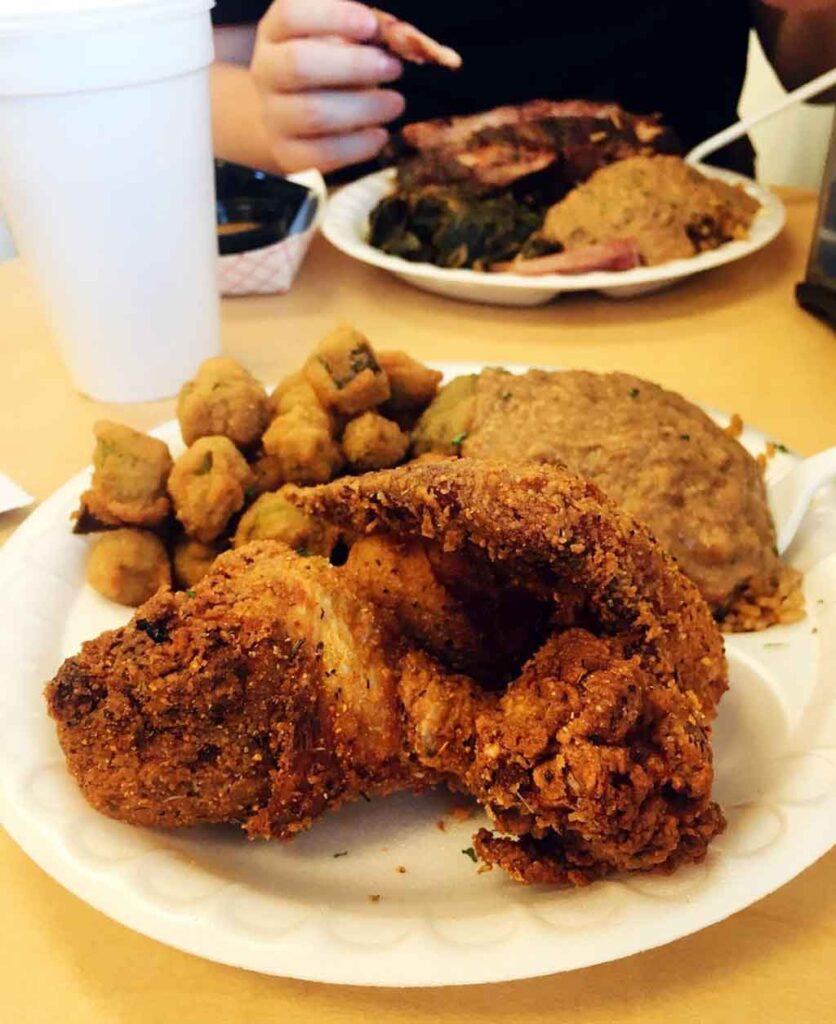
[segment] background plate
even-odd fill
[[[785,209],[779,198],[767,189],[745,176],[701,164],[700,169],[706,176],[739,185],[760,202],[761,208],[746,239],[727,243],[719,248],[690,258],[670,261],[661,265],[619,272],[607,271],[570,275],[553,274],[535,278],[512,274],[492,274],[464,269],[447,269],[424,263],[413,263],[385,253],[367,243],[369,213],[392,189],[396,171],[390,168],[364,177],[344,187],[329,200],[322,226],[323,232],[332,244],[353,258],[388,271],[419,288],[454,298],[480,303],[523,306],[542,304],[567,291],[595,290],[614,298],[630,298],[666,287],[678,280],[741,258],[763,247],[779,234],[785,224]]]
[[[712,845],[707,861],[667,877],[633,876],[613,879],[576,891],[520,886],[498,871],[481,875],[464,853],[482,816],[462,822],[448,816],[452,801],[446,794],[402,795],[344,808],[289,844],[250,843],[234,828],[206,828],[174,833],[133,828],[101,817],[86,804],[68,774],[42,699],[43,684],[83,639],[128,620],[129,612],[100,598],[83,583],[87,541],[69,532],[69,517],[90,474],[82,472],[35,510],[0,553],[0,814],[9,833],[46,872],[89,904],[137,931],[199,956],[267,973],[321,981],[386,986],[429,986],[510,980],[578,968],[646,950],[714,923],[776,889],[827,851],[836,841],[836,498],[824,493],[806,520],[790,559],[806,571],[807,618],[800,623],[727,639],[732,685],[722,704],[716,731],[716,794],[729,816],[729,830]],[[156,431],[177,453],[182,447],[175,422]],[[766,438],[750,428],[742,438],[751,451],[761,451]],[[782,454],[769,467],[774,479],[794,461]],[[481,367],[444,365],[449,377]]]

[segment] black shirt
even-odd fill
[[[737,119],[737,106],[745,72],[751,14],[749,0],[608,0],[566,3],[526,0],[390,0],[382,6],[462,53],[464,66],[455,73],[438,67],[408,65],[398,86],[407,98],[406,121],[477,111],[504,103],[518,103],[535,98],[613,100],[635,113],[661,112],[688,148]],[[270,4],[264,0],[219,0],[213,16],[217,25],[257,21]],[[748,139],[712,157],[712,161],[751,174],[755,160]]]

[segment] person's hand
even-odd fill
[[[368,8],[351,0],[275,0],[258,27],[251,71],[262,100],[263,114],[273,155],[282,171],[291,172],[314,167],[324,172],[375,157],[388,139],[383,125],[400,115],[405,106],[401,94],[378,86],[395,81],[402,74],[402,63],[379,48],[363,44],[377,35],[377,20]]]

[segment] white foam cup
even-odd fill
[[[220,333],[216,281],[217,260],[208,71],[213,55],[209,0],[0,0],[0,198],[19,250],[42,292],[65,361],[77,389],[102,401],[142,401],[173,395],[203,359],[218,353]]]

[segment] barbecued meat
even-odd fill
[[[541,99],[519,106],[506,106],[472,116],[447,118],[406,125],[391,150],[398,163],[395,192],[381,201],[370,217],[370,244],[386,252],[414,262],[430,262],[443,267],[483,269],[518,257],[531,258],[560,252],[563,246],[538,233],[547,209],[601,167],[633,156],[676,150],[676,140],[656,115],[632,115],[614,104],[600,104],[583,101],[553,102]],[[558,264],[556,273],[590,269],[621,269],[635,264],[635,253],[627,256],[623,244],[619,252],[593,253]]]
[[[396,56],[415,64],[434,63],[452,70],[456,70],[462,66],[462,58],[456,51],[439,43],[412,25],[399,19],[387,12],[371,8],[378,22],[377,39]]]
[[[467,117],[446,118],[404,126],[400,139],[402,155],[408,158],[399,164],[399,183],[403,187],[464,182],[480,188],[501,188],[549,168],[541,187],[547,187],[553,200],[590,176],[597,168],[632,155],[677,151],[678,145],[670,130],[663,126],[658,115],[634,115],[611,103],[600,104],[577,100],[560,102],[538,100],[519,106],[507,106]]]

